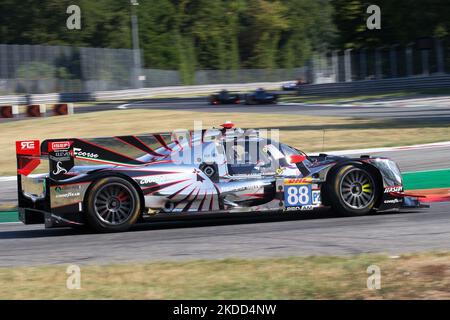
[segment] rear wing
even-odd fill
[[[16,141],[17,176],[19,219],[26,224],[43,223],[47,226],[64,225],[76,223],[81,223],[78,212],[82,210],[82,198],[88,184],[80,184],[77,178],[88,172],[106,167],[123,166],[134,167],[162,161],[167,161],[173,150],[175,142],[171,142],[171,135],[150,134],[138,136],[125,136],[81,139],[71,138],[67,139],[31,140]],[[63,197],[68,194],[73,194],[69,197]]]
[[[48,176],[55,180],[63,180],[73,176],[74,172],[70,170],[76,166],[94,166],[99,164],[103,165],[120,166],[127,166],[131,167],[144,165],[156,161],[168,158],[176,145],[170,134],[166,133],[160,134],[149,134],[137,136],[122,136],[95,138],[79,139],[75,138],[63,139],[49,139],[41,142],[37,140],[16,141],[17,171],[18,175],[28,176],[40,165],[42,160],[48,160],[49,164],[48,171]]]

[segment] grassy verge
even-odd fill
[[[317,117],[298,115],[269,114],[227,113],[212,113],[169,110],[119,110],[82,114],[78,114],[68,117],[53,117],[0,123],[0,175],[10,175],[15,173],[15,140],[75,137],[88,137],[118,135],[134,134],[172,130],[178,128],[187,128],[192,129],[195,121],[201,120],[205,128],[219,125],[229,119],[239,127],[281,129],[280,140],[308,152],[324,150],[389,146],[442,141],[446,141],[450,135],[450,127],[445,123],[427,123],[425,119],[420,122],[403,122],[326,117]]]
[[[450,253],[427,253],[402,256],[394,259],[384,255],[365,255],[346,257],[304,257],[248,260],[238,259],[212,260],[181,262],[140,263],[121,265],[81,266],[81,290],[66,290],[66,266],[11,268],[0,268],[0,299],[201,299],[425,299],[450,299]],[[371,265],[379,266],[381,271],[381,290],[371,290],[367,289],[367,268]]]

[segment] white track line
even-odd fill
[[[135,101],[137,102],[128,103],[120,105],[115,108],[120,109],[126,109],[130,106],[134,106],[132,105],[143,103],[147,101]]]

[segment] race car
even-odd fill
[[[301,85],[307,84],[307,82],[301,78],[294,82],[292,82],[284,83],[281,88],[284,91],[295,91],[299,89]]]
[[[202,215],[221,216],[239,215],[245,213],[263,215],[270,212],[282,215],[287,212],[311,213],[322,207],[329,207],[336,216],[359,216],[379,211],[396,209],[406,206],[420,206],[419,200],[404,195],[401,172],[395,162],[387,158],[364,156],[353,158],[323,154],[312,156],[270,137],[267,130],[245,129],[234,128],[233,123],[225,123],[221,127],[194,131],[176,131],[169,133],[121,136],[86,139],[72,138],[16,141],[19,219],[25,224],[44,223],[46,228],[86,226],[100,232],[125,231],[135,224],[147,221]]]
[[[281,88],[282,90],[287,91],[293,91],[298,90],[299,86],[298,86],[297,82],[291,82],[287,83],[284,83]]]
[[[220,93],[210,95],[208,99],[209,103],[213,105],[222,104],[240,104],[240,95],[236,93],[231,93],[227,90],[223,90],[219,92]]]
[[[262,88],[258,88],[255,92],[248,94],[245,95],[245,104],[249,105],[260,104],[274,104],[276,103],[278,98],[277,94],[271,93]]]

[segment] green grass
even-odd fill
[[[393,259],[385,255],[376,254],[341,257],[301,257],[262,259],[243,259],[201,260],[182,262],[135,263],[110,265],[81,265],[81,290],[67,290],[66,285],[66,265],[58,266],[7,268],[0,268],[0,299],[425,299],[450,299],[450,253],[426,253],[420,254],[408,255]],[[381,290],[369,290],[366,283],[369,275],[366,269],[371,265],[378,265],[381,270]]]

